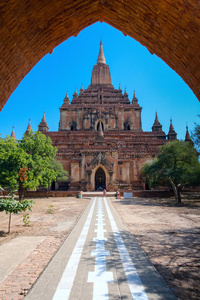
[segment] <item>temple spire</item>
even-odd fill
[[[45,112],[44,112],[42,120],[42,122],[46,122]]]
[[[75,91],[73,95],[73,99],[78,97],[77,88],[75,88]]]
[[[135,93],[135,89],[134,91],[134,96],[133,94],[132,104],[138,105],[138,100]]]
[[[152,125],[152,130],[153,132],[160,131],[161,133],[162,129],[162,126],[159,121],[158,116],[156,111],[155,118],[155,120],[153,126]]]
[[[191,138],[188,130],[188,126],[186,126],[186,130],[185,141],[191,141]]]
[[[12,137],[15,139],[16,137],[15,136],[14,127],[13,125],[11,136]]]
[[[99,56],[98,54],[97,64],[106,64],[106,62],[103,50],[103,44],[101,39],[100,45]]]
[[[49,128],[46,121],[45,112],[44,112],[42,120],[38,126],[38,131],[44,132],[48,132]]]
[[[29,117],[29,121],[28,125],[27,130],[32,130],[31,125],[31,121]]]
[[[170,125],[168,135],[168,140],[176,140],[177,138],[177,134],[174,129],[172,122],[172,118],[170,118]]]
[[[91,84],[94,85],[98,84],[107,85],[111,85],[111,77],[109,67],[106,63],[106,62],[103,50],[103,45],[101,40],[100,44],[100,48],[98,57],[96,66],[95,64],[92,71]]]
[[[31,131],[32,131],[31,125],[31,121],[29,117],[29,121],[26,132],[24,133],[27,134]]]
[[[61,106],[69,105],[70,103],[68,94],[68,90],[66,93],[66,95],[64,99],[63,105]]]
[[[155,122],[159,123],[157,112],[156,110],[155,121]]]
[[[169,131],[174,131],[174,128],[172,122],[172,118],[170,118],[170,124]]]

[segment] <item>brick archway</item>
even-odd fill
[[[44,55],[52,52],[55,47],[70,37],[75,36],[84,28],[98,21],[105,22],[137,40],[151,52],[158,56],[177,72],[193,91],[199,100],[200,98],[200,23],[199,19],[200,11],[200,4],[199,0],[192,0],[188,1],[182,0],[177,1],[169,0],[156,0],[152,1],[144,0],[73,0],[46,0],[42,1],[36,0],[15,0],[13,1],[5,1],[0,4],[0,34],[1,38],[0,47],[0,108],[2,108],[11,94],[20,82],[25,76]]]

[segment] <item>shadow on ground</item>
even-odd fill
[[[135,198],[133,199],[124,199],[112,201],[123,221],[129,229],[153,265],[164,278],[170,288],[175,294],[178,299],[198,300],[200,296],[200,208],[200,199],[190,199],[184,198],[182,206],[177,206],[173,199],[143,198]]]
[[[200,199],[198,198],[191,198],[190,200],[188,199],[186,200],[183,198],[181,203],[177,203],[174,198],[160,198],[154,197],[156,198],[151,197],[153,198],[139,198],[127,199],[121,198],[123,199],[112,201],[118,203],[119,203],[123,205],[130,205],[134,204],[135,205],[150,206],[154,206],[173,207],[177,207],[175,208],[182,207],[187,207],[190,209],[200,208]]]

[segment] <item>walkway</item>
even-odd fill
[[[97,300],[120,299],[158,300],[165,299],[169,300],[176,299],[165,284],[163,280],[150,263],[128,230],[124,227],[119,216],[110,202],[109,198],[96,197],[93,198],[71,233],[50,263],[26,297],[26,300],[58,300],[75,299],[88,300],[93,299]]]

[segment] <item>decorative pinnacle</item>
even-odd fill
[[[69,99],[68,92],[67,90],[66,95],[64,99],[64,104],[69,104]]]
[[[11,134],[11,138],[12,136],[15,140],[16,136],[15,138],[14,126],[13,125],[12,133]]]
[[[169,131],[174,131],[174,128],[172,122],[172,118],[170,118],[170,124]]]
[[[78,88],[75,88],[75,92],[74,92],[73,96],[76,97],[78,96],[77,89]]]
[[[106,62],[103,50],[103,44],[101,39],[100,44],[100,48],[98,57],[97,62],[97,64],[106,64]]]
[[[158,118],[157,112],[156,110],[155,119],[153,126],[159,126],[157,125],[161,126],[161,125]]]
[[[156,110],[155,121],[159,122],[157,112]]]
[[[26,134],[27,134],[31,131],[32,131],[31,125],[31,121],[29,117],[29,121],[27,129],[25,133]]]
[[[42,122],[43,122],[47,123],[46,122],[45,112],[44,112],[42,120]]]
[[[191,139],[188,128],[188,125],[186,125],[186,130],[185,141],[191,141]]]
[[[31,125],[31,121],[29,117],[29,121],[28,125],[27,130],[32,130]]]

